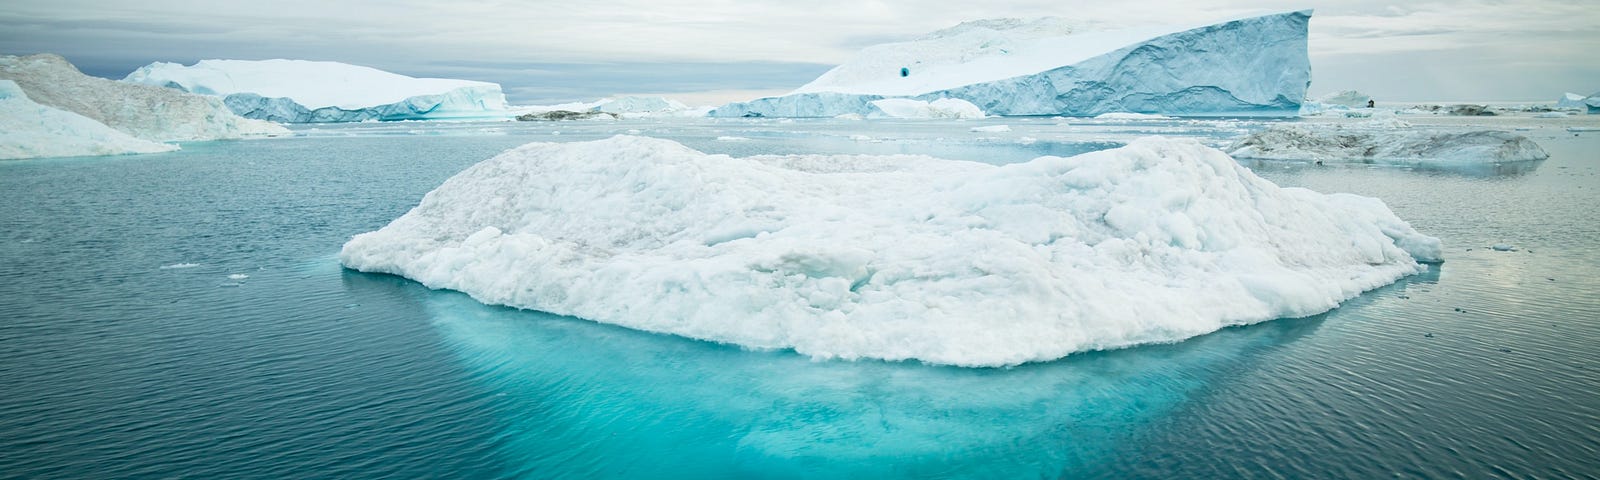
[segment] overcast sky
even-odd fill
[[[1343,89],[1359,89],[1383,101],[1551,101],[1566,91],[1588,94],[1600,90],[1600,5],[1593,0],[1288,2],[1267,0],[1223,0],[1200,5],[1182,0],[1075,1],[1071,0],[907,1],[839,0],[604,0],[579,2],[523,0],[284,0],[264,1],[138,0],[0,0],[0,54],[59,53],[89,74],[117,78],[153,60],[190,63],[205,58],[251,59],[284,58],[337,61],[365,65],[408,75],[474,79],[501,83],[514,104],[589,100],[618,93],[664,93],[699,105],[793,90],[870,44],[910,39],[930,31],[977,18],[1059,16],[1119,25],[1187,23],[1247,14],[1315,8],[1309,44],[1313,67],[1312,96]]]

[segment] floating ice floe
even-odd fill
[[[1011,127],[1007,125],[991,125],[987,126],[973,127],[969,129],[971,132],[988,133],[994,133],[1009,132],[1011,131]]]
[[[937,119],[947,118],[956,119],[985,118],[983,111],[971,103],[964,100],[946,98],[934,100],[930,102],[899,98],[892,98],[873,101],[869,103],[877,110],[871,116],[885,116],[895,118]]]
[[[159,269],[164,270],[181,269],[185,269],[198,267],[201,265],[197,263],[175,263],[177,264],[172,264],[160,266]]]
[[[1535,142],[1521,135],[1503,131],[1450,131],[1412,127],[1408,123],[1388,115],[1364,122],[1320,124],[1294,123],[1275,125],[1237,141],[1228,149],[1230,155],[1240,158],[1328,162],[1463,163],[1491,163],[1541,160],[1549,157],[1548,153]]]
[[[1112,112],[1098,115],[1092,118],[1099,120],[1169,120],[1173,117],[1157,114],[1130,113],[1128,112]]]
[[[1118,149],[1000,166],[919,156],[806,155],[735,157],[704,154],[669,140],[621,136],[587,143],[530,143],[470,167],[426,195],[418,206],[379,230],[355,236],[343,247],[339,260],[349,269],[403,275],[430,287],[464,291],[482,302],[544,311],[646,330],[760,349],[789,349],[818,358],[908,360],[964,366],[1000,366],[1055,359],[1076,352],[1182,340],[1227,326],[1322,313],[1363,292],[1425,269],[1418,261],[1440,261],[1440,241],[1417,232],[1376,199],[1280,187],[1258,177],[1221,152],[1187,139],[1145,138]]]

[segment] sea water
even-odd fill
[[[1423,232],[1445,240],[1447,261],[1321,315],[1224,330],[1179,343],[1074,355],[1058,361],[1003,369],[966,369],[909,363],[814,361],[787,351],[753,351],[475,302],[460,293],[430,290],[403,278],[343,271],[333,256],[349,236],[381,227],[454,172],[528,141],[578,141],[625,133],[663,137],[712,153],[910,153],[1000,163],[1104,149],[1147,134],[1191,136],[1216,146],[1264,124],[1245,120],[1111,122],[1043,118],[974,121],[697,120],[548,123],[400,123],[301,127],[293,138],[187,144],[178,153],[0,162],[0,419],[1,478],[378,478],[821,478],[1596,477],[1600,470],[1600,208],[1600,136],[1530,119],[1492,119],[1535,139],[1553,155],[1543,162],[1444,168],[1384,165],[1320,166],[1291,162],[1249,162],[1259,174],[1282,185],[1376,196]],[[972,132],[971,126],[1010,124],[1011,132]]]

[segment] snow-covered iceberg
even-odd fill
[[[159,61],[140,68],[124,78],[123,82],[168,87],[200,94],[220,96],[234,112],[247,117],[290,123],[303,123],[490,118],[509,117],[504,96],[498,84],[465,80],[410,77],[372,68],[335,62],[275,59],[256,61],[234,60],[203,60],[189,66]]]
[[[51,157],[153,153],[177,150],[178,146],[139,139],[78,114],[38,104],[32,101],[14,81],[0,79],[0,160]]]
[[[1315,124],[1279,124],[1241,139],[1228,149],[1230,155],[1240,158],[1336,163],[1348,162],[1363,163],[1380,162],[1406,164],[1496,163],[1541,160],[1549,157],[1548,153],[1533,140],[1510,132],[1489,130],[1464,131],[1415,128],[1404,122],[1390,116],[1357,123]]]
[[[1158,27],[1110,31],[1083,31],[1082,27],[1052,17],[1028,22],[1009,19],[968,22],[914,41],[873,46],[790,94],[725,105],[713,111],[712,116],[831,117],[843,114],[869,115],[871,102],[887,98],[910,98],[927,101],[950,97],[968,101],[992,115],[1058,115],[1091,116],[1112,112],[1155,113],[1174,115],[1239,115],[1292,116],[1297,113],[1311,78],[1306,35],[1311,14],[1309,10],[1246,18],[1201,26]]]
[[[913,156],[806,155],[737,157],[704,154],[668,140],[621,136],[587,143],[530,143],[470,167],[425,196],[418,206],[381,229],[355,236],[343,247],[339,259],[349,269],[403,275],[430,287],[463,291],[483,302],[551,312],[640,329],[761,349],[789,349],[820,358],[907,360],[966,366],[1000,366],[1055,359],[1075,352],[1175,341],[1234,325],[1321,313],[1356,295],[1425,269],[1416,262],[1440,260],[1440,242],[1415,231],[1377,199],[1280,187],[1258,177],[1223,153],[1187,139],[1145,138],[1124,147],[1066,158],[1047,157],[1005,166]]]
[[[48,54],[25,56],[0,56],[0,79],[11,80],[18,84],[33,102],[78,114],[138,138],[156,142],[217,140],[254,136],[283,135],[291,133],[281,126],[270,122],[243,118],[230,112],[218,99],[164,88],[129,84],[85,75],[60,56]]]

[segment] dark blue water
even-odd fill
[[[1261,164],[1253,167],[1280,184],[1378,196],[1421,230],[1446,240],[1447,262],[1325,314],[1229,329],[1181,343],[1076,355],[1060,361],[1005,369],[967,369],[878,362],[815,362],[788,352],[757,352],[476,303],[462,294],[432,291],[401,278],[342,271],[332,256],[349,236],[383,226],[452,174],[499,151],[531,140],[572,141],[632,130],[681,140],[700,149],[737,154],[812,151],[933,154],[993,162],[1105,147],[1139,132],[1105,132],[1103,127],[1017,126],[1015,135],[1039,135],[1036,143],[974,137],[967,124],[737,123],[623,123],[602,126],[452,125],[324,128],[301,138],[194,144],[172,154],[0,162],[0,409],[0,478],[618,478],[1130,478],[1600,477],[1600,184],[1599,139],[1551,133],[1536,137],[1554,156],[1538,164],[1451,170]],[[880,142],[846,139],[859,132]]]

